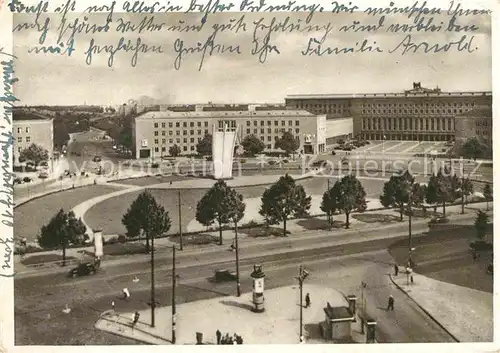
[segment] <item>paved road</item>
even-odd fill
[[[284,254],[245,258],[243,250],[241,265],[242,292],[251,291],[252,284],[249,275],[254,263],[262,263],[267,274],[265,288],[270,288],[293,284],[299,262],[305,264],[311,273],[311,282],[337,288],[346,294],[359,292],[359,285],[363,280],[369,284],[366,291],[368,312],[378,319],[378,337],[381,342],[448,342],[452,339],[422,312],[405,296],[393,287],[387,275],[392,269],[392,260],[385,250],[395,239],[382,239],[294,252]],[[110,301],[115,300],[119,311],[130,311],[148,308],[150,282],[149,268],[140,262],[122,266],[105,267],[97,275],[69,280],[64,274],[46,275],[15,280],[16,344],[74,344],[129,343],[93,329],[92,325],[99,313],[110,308]],[[212,264],[202,263],[185,265],[179,260],[179,285],[177,299],[178,303],[225,295],[234,295],[235,283],[215,283],[210,280],[214,270],[220,268],[234,268],[234,262],[219,259],[218,253],[212,253]],[[157,298],[160,305],[169,305],[171,301],[171,269],[166,258],[164,263],[159,263],[156,268]],[[389,293],[394,295],[397,303],[395,312],[388,312],[384,310]],[[123,287],[128,287],[132,293],[132,300],[128,303],[119,299]],[[73,310],[69,316],[60,312],[67,303]],[[428,237],[430,243],[441,241],[439,236]],[[134,275],[140,279],[138,283],[131,282]]]

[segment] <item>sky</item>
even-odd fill
[[[228,23],[231,19],[238,20],[243,13],[210,14],[201,32],[178,32],[165,30],[179,21],[197,25],[201,23],[201,15],[176,13],[154,15],[155,23],[167,23],[162,31],[117,33],[118,18],[138,24],[146,14],[130,15],[114,13],[110,32],[75,35],[75,49],[70,58],[66,55],[28,53],[29,49],[37,45],[41,33],[34,30],[14,31],[15,72],[19,80],[13,91],[23,105],[65,105],[82,104],[115,105],[144,96],[154,97],[158,103],[247,102],[282,102],[288,94],[399,92],[412,88],[412,82],[421,82],[423,87],[433,88],[438,86],[444,91],[490,91],[492,86],[491,77],[491,25],[489,16],[471,16],[457,18],[461,25],[476,24],[480,29],[473,33],[434,32],[412,32],[412,41],[444,44],[467,35],[467,40],[473,36],[474,53],[453,50],[436,54],[388,52],[404,39],[406,34],[392,34],[384,30],[392,23],[412,23],[407,17],[392,15],[386,17],[384,28],[375,33],[359,32],[341,33],[339,27],[357,21],[367,24],[376,24],[380,18],[361,14],[315,14],[310,24],[326,25],[330,23],[333,28],[324,41],[323,47],[350,47],[367,39],[370,45],[375,41],[384,51],[380,53],[362,53],[315,56],[302,56],[310,38],[320,39],[326,32],[274,32],[270,44],[278,46],[280,54],[270,53],[265,64],[259,63],[258,56],[250,55],[254,30],[252,22],[263,18],[263,23],[269,24],[275,16],[279,22],[290,16],[290,22],[301,20],[303,25],[308,14],[261,13],[245,14],[246,32],[235,33],[229,31],[217,32],[215,43],[240,47],[240,55],[227,53],[210,56],[206,55],[202,70],[198,70],[201,54],[185,55],[179,70],[174,69],[175,57],[174,42],[178,39],[183,41],[185,47],[196,46],[197,41],[204,43],[213,31],[213,25]],[[162,46],[163,54],[139,53],[136,67],[131,66],[132,53],[116,52],[113,68],[108,66],[109,53],[93,54],[91,65],[87,65],[85,52],[93,38],[96,45],[117,45],[121,37],[137,42],[138,37],[149,46]],[[55,45],[60,19],[55,15],[50,15],[51,23],[44,45]],[[104,24],[106,14],[87,14],[90,23]],[[14,25],[34,21],[32,15],[15,15]],[[433,23],[448,22],[450,18],[446,16],[434,16]],[[68,22],[84,15],[72,14]],[[264,33],[261,29],[256,36],[262,38]]]

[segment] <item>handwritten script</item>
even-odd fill
[[[12,85],[19,80],[14,77],[14,56],[6,52],[0,47],[0,64],[2,68],[2,94],[0,97],[0,136],[1,156],[0,161],[2,178],[0,182],[0,217],[2,225],[8,227],[7,231],[0,232],[0,271],[0,276],[5,277],[13,277],[12,253],[14,249],[13,231],[13,208],[14,204],[13,199],[13,184],[14,176],[11,165],[11,152],[13,144],[12,125],[12,113],[13,103],[18,100],[13,94]]]
[[[416,1],[409,7],[390,2],[385,6],[361,8],[353,2],[301,3],[295,0],[271,5],[265,0],[237,0],[233,2],[222,0],[191,0],[184,6],[161,2],[148,5],[141,1],[125,1],[121,6],[114,1],[87,7],[83,13],[76,13],[76,0],[68,0],[63,4],[42,0],[35,6],[26,6],[19,0],[11,0],[9,7],[15,14],[14,36],[29,32],[36,32],[37,43],[27,43],[29,55],[65,56],[84,61],[88,65],[104,62],[110,67],[116,66],[117,59],[134,67],[147,58],[158,57],[177,70],[184,68],[186,61],[196,62],[195,68],[202,70],[207,59],[213,56],[252,58],[262,64],[283,55],[326,57],[353,55],[372,55],[390,54],[404,56],[419,54],[430,55],[448,52],[471,54],[480,49],[481,40],[477,37],[490,32],[490,10],[465,8],[461,2],[450,1],[447,8],[436,8],[426,1]]]

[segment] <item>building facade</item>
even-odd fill
[[[246,110],[240,110],[208,111],[200,109],[192,111],[173,111],[169,110],[145,113],[135,119],[133,131],[133,140],[135,144],[135,158],[161,158],[169,155],[169,148],[174,145],[179,146],[183,155],[196,154],[196,146],[205,134],[211,134],[213,126],[226,125],[232,128],[237,126],[237,143],[241,143],[246,135],[255,135],[263,142],[269,151],[275,150],[275,142],[282,136],[285,131],[292,133],[300,142],[299,152],[308,153],[316,153],[325,151],[326,141],[326,115],[315,115],[303,110],[258,110],[250,107]]]
[[[471,138],[476,137],[488,146],[492,146],[493,141],[492,130],[492,110],[487,108],[479,108],[467,112],[467,113],[460,115],[455,118],[455,125],[456,129],[455,133],[455,137],[458,144],[462,144]]]
[[[20,152],[32,145],[35,144],[42,147],[48,151],[49,157],[53,156],[54,149],[53,130],[53,119],[41,119],[17,120],[13,121],[14,154],[14,162],[16,165],[19,161]]]
[[[423,88],[420,83],[413,83],[413,89],[398,93],[354,94],[314,95],[292,95],[285,98],[287,109],[303,109],[315,114],[326,114],[328,121],[343,118],[353,118],[353,133],[355,137],[371,140],[384,140],[445,141],[455,139],[457,117],[477,109],[492,111],[492,92],[443,92],[438,88],[433,89]]]

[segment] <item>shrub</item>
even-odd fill
[[[247,160],[245,159],[240,159],[240,163],[244,164],[244,162],[245,164]]]
[[[103,239],[103,244],[107,245],[108,244],[115,244],[119,242],[118,237],[116,236],[112,236],[107,239]]]
[[[274,160],[269,160],[268,163],[270,165],[275,165],[276,163],[276,161]]]
[[[125,243],[127,239],[125,235],[121,234],[120,234],[117,239],[119,243]]]

